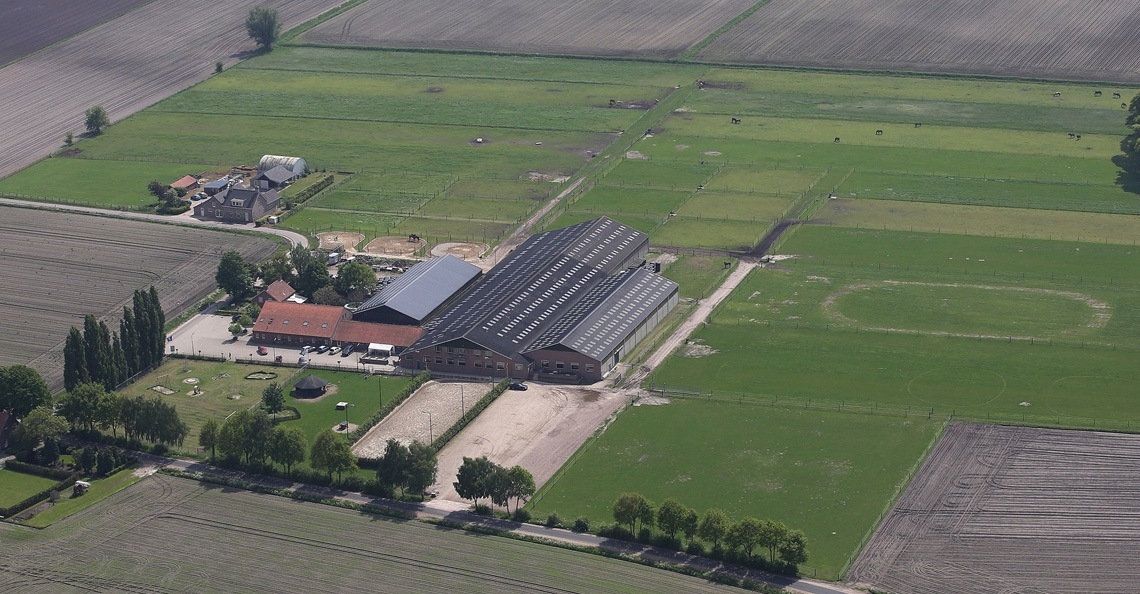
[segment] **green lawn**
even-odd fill
[[[60,481],[57,480],[7,469],[0,469],[0,507],[7,507],[21,502],[33,495],[51,487]]]
[[[731,269],[724,267],[725,258],[719,257],[692,255],[680,255],[677,260],[665,265],[662,270],[662,275],[679,284],[680,297],[684,298],[699,299],[705,297],[722,282]]]
[[[44,160],[13,176],[0,180],[0,194],[31,195],[33,200],[44,198],[107,208],[118,206],[141,207],[156,205],[157,199],[147,191],[148,182],[155,181],[168,184],[187,174],[201,174],[212,167],[205,164],[195,165],[189,164],[86,159],[82,158],[54,158]]]
[[[310,374],[315,375],[336,386],[330,393],[318,399],[297,399],[290,392],[287,397],[287,405],[296,407],[301,412],[301,419],[286,421],[286,424],[299,426],[304,430],[310,441],[322,430],[335,427],[346,420],[346,411],[335,410],[337,402],[348,402],[347,419],[351,424],[358,424],[374,415],[379,410],[381,393],[386,400],[396,396],[410,381],[410,377],[366,376],[362,373],[313,370],[297,376],[298,380]]]
[[[95,505],[106,498],[138,482],[142,478],[134,474],[134,467],[122,470],[110,476],[96,479],[85,479],[92,483],[86,494],[79,497],[64,497],[47,510],[34,516],[24,524],[31,527],[43,528]]]
[[[589,517],[594,525],[612,522],[611,504],[621,492],[636,491],[658,503],[672,496],[701,512],[717,506],[736,519],[748,516],[778,520],[808,536],[810,557],[806,565],[817,570],[819,577],[833,580],[906,478],[906,474],[938,432],[940,423],[920,417],[903,418],[676,399],[665,406],[639,406],[628,409],[566,469],[565,474],[546,486],[530,505],[539,517],[556,510],[563,518]]]

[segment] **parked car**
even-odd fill
[[[354,350],[354,345],[350,344],[344,348],[341,354],[342,357],[346,357],[351,354]]]
[[[514,382],[509,385],[509,390],[524,391],[528,390],[528,386],[522,382]]]
[[[310,346],[303,346],[300,351],[300,354],[303,356],[314,350],[314,347]]]
[[[328,354],[333,355],[335,355],[341,352],[341,347],[337,346],[333,346],[335,347],[330,348],[328,352]]]
[[[269,351],[267,347],[263,345],[257,347],[257,354],[262,356],[266,355],[270,352]]]
[[[327,345],[322,344],[316,348],[316,353],[320,354],[324,353],[330,349],[331,348]]]

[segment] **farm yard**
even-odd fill
[[[919,415],[908,418],[787,409],[750,403],[646,399],[622,413],[596,441],[590,441],[568,466],[538,493],[530,505],[539,518],[556,511],[563,517],[587,516],[593,525],[612,521],[611,506],[620,493],[638,491],[656,503],[673,496],[699,512],[718,506],[737,519],[749,516],[775,520],[806,533],[811,554],[804,574],[835,580],[894,492],[906,483],[908,470],[938,434],[942,423]]]
[[[84,314],[115,317],[130,300],[134,290],[154,285],[169,319],[192,306],[212,290],[218,259],[227,250],[237,250],[248,260],[259,261],[275,252],[278,244],[270,240],[218,231],[95,216],[0,206],[0,246],[5,256],[0,262],[0,274],[6,288],[0,310],[0,335],[6,337],[0,345],[0,365],[27,363],[42,373],[50,386],[58,389],[62,384],[62,345],[70,326],[81,326]]]
[[[676,57],[754,5],[750,0],[706,0],[691,3],[680,0],[627,2],[618,4],[602,0],[579,0],[569,3],[529,3],[525,6],[499,0],[460,1],[456,0],[417,0],[410,2],[371,0],[307,31],[299,38],[303,42],[325,45],[392,47],[608,56]]]
[[[815,67],[974,74],[1039,78],[1140,82],[1140,73],[1133,67],[1139,58],[1140,6],[1128,0],[1054,0],[1029,4],[1015,0],[990,1],[962,0],[934,3],[917,0],[856,0],[783,0],[768,3],[700,51],[696,58],[705,61]]]
[[[1026,591],[1107,593],[1133,590],[1140,577],[1135,560],[1140,554],[1140,497],[1140,484],[1134,471],[1140,453],[1140,437],[1129,435],[978,425],[958,423],[951,425],[851,569],[848,579],[888,591],[967,594],[1000,591]]]
[[[589,554],[412,522],[398,521],[354,511],[247,492],[155,474],[114,495],[100,505],[39,531],[0,522],[0,537],[6,547],[0,577],[12,594],[101,590],[163,590],[176,583],[179,590],[210,591],[338,592],[355,590],[396,594],[411,591],[430,593],[471,592],[520,593],[570,591],[609,593],[721,593],[742,591],[698,578]]]
[[[218,60],[230,66],[255,47],[245,34],[243,24],[249,5],[235,0],[211,1],[159,0],[145,3],[115,19],[99,23],[114,14],[114,7],[125,7],[131,3],[117,0],[93,10],[85,4],[71,12],[84,16],[65,16],[60,10],[67,7],[54,3],[42,9],[51,11],[50,25],[41,18],[26,21],[11,15],[4,30],[14,26],[43,35],[45,40],[59,40],[67,30],[84,31],[0,69],[0,96],[5,97],[7,107],[0,116],[0,146],[6,148],[0,158],[0,176],[6,176],[42,159],[61,147],[66,133],[81,135],[85,110],[95,105],[103,106],[114,123],[210,76]],[[276,8],[286,26],[294,26],[338,5],[335,0],[272,0],[265,5]],[[29,29],[33,24],[49,25],[41,29]],[[193,23],[193,32],[186,30],[187,23]],[[21,43],[24,52],[32,47]]]

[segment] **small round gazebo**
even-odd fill
[[[294,384],[294,395],[299,398],[314,398],[324,395],[327,389],[328,382],[314,375],[309,375]]]

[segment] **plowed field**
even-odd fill
[[[446,529],[419,522],[394,521],[354,511],[153,475],[81,513],[38,532],[3,522],[0,527],[4,553],[0,558],[0,581],[6,594],[105,592],[237,592],[312,593],[368,592],[381,594],[522,593],[562,594],[571,592],[645,594],[690,593],[701,594],[744,592],[699,578],[594,555],[503,538]]]
[[[7,2],[0,11],[5,16],[0,21],[0,66],[16,60],[127,12],[151,0],[102,0],[98,2],[87,0],[51,0],[36,2]]]
[[[0,178],[43,158],[61,146],[65,134],[84,132],[84,111],[94,105],[102,105],[114,123],[210,76],[217,60],[230,64],[255,47],[245,32],[244,21],[251,3],[237,0],[156,0],[0,69],[0,148]],[[263,4],[277,9],[285,28],[299,24],[339,4],[338,0],[271,0]],[[57,9],[52,20],[40,24],[48,27],[64,18]],[[36,35],[46,35],[48,39],[60,39],[49,30],[36,29]],[[8,26],[29,27],[29,23],[21,21],[0,29],[0,39]],[[0,13],[9,23],[19,20],[11,17],[6,6]]]
[[[82,326],[83,315],[90,313],[99,316],[116,314],[130,301],[134,290],[155,285],[169,319],[198,301],[214,287],[214,275],[223,252],[237,249],[248,260],[262,260],[273,253],[277,245],[268,240],[217,231],[58,212],[6,207],[0,208],[0,317],[0,365],[29,364],[42,373],[51,388],[62,387],[62,344],[71,326]]]
[[[1135,471],[1140,458],[1140,436],[964,424],[951,425],[851,569],[847,578],[894,593],[963,594],[1002,592],[1062,592],[1111,593],[1135,591],[1140,572],[1140,479]]]
[[[920,0],[773,0],[699,53],[701,60],[785,65],[985,74],[991,75],[1131,82],[1140,81],[1140,5],[1133,0],[953,0],[938,2]]]
[[[306,32],[301,39],[312,43],[413,48],[434,48],[551,53],[555,54],[672,57],[700,41],[752,5],[754,0],[574,0],[570,1],[468,0],[372,0]]]

